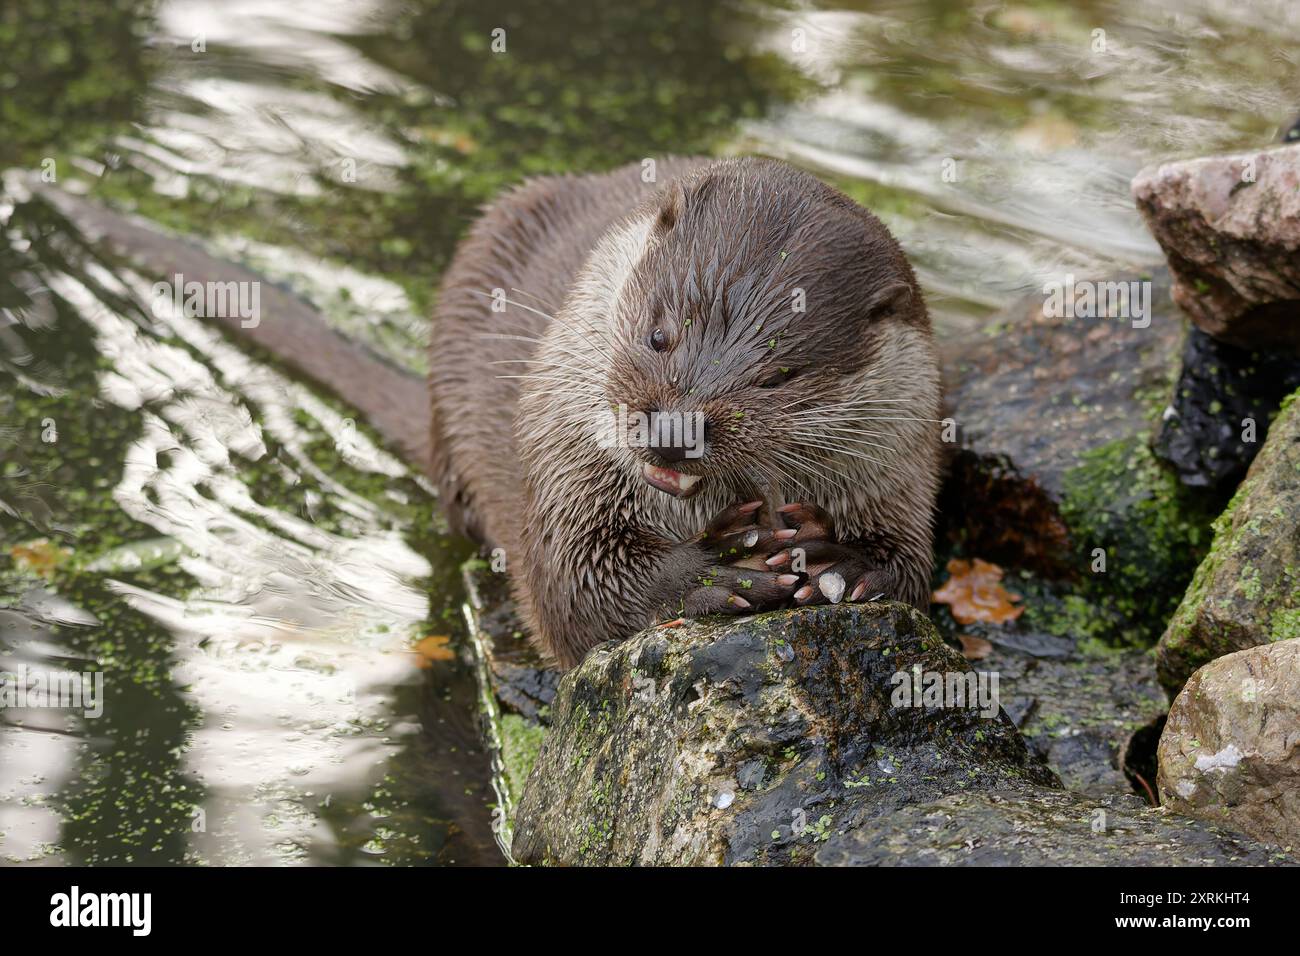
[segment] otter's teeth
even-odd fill
[[[680,497],[688,496],[700,479],[699,475],[687,475],[646,463],[643,467],[643,475],[648,483],[654,487],[667,493]]]

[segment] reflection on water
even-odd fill
[[[486,809],[485,765],[472,720],[473,687],[455,661],[429,662],[412,652],[413,639],[429,631],[428,562],[411,544],[438,554],[429,498],[418,481],[330,404],[267,366],[256,364],[197,319],[150,310],[149,284],[126,265],[54,251],[77,237],[74,229],[12,180],[0,222],[11,237],[4,270],[11,278],[6,362],[26,380],[4,410],[12,446],[0,500],[7,513],[5,590],[17,601],[4,615],[0,670],[103,671],[106,688],[104,715],[91,720],[48,708],[5,709],[4,753],[19,772],[7,776],[1,820],[7,858],[111,862],[188,860],[214,863],[432,859],[465,863],[495,859]],[[441,722],[431,746],[421,722]]]
[[[1234,0],[1085,0],[1068,3],[983,3],[887,0],[857,4],[858,10],[806,9],[773,13],[766,44],[823,84],[822,91],[748,126],[745,146],[795,161],[829,177],[847,179],[849,191],[880,208],[912,257],[942,329],[962,325],[1055,277],[1138,269],[1161,258],[1129,200],[1128,183],[1143,165],[1167,158],[1256,146],[1277,139],[1278,129],[1300,106],[1300,7],[1288,0],[1241,3]],[[801,52],[791,51],[793,31],[805,30]]]
[[[441,536],[424,483],[376,443],[354,413],[227,340],[202,320],[150,310],[151,263],[117,261],[45,200],[54,189],[151,219],[214,256],[239,262],[312,304],[338,329],[416,376],[424,370],[424,322],[440,272],[476,206],[525,174],[598,169],[669,152],[760,152],[809,166],[882,214],[912,255],[942,330],[962,329],[1046,278],[1142,267],[1158,257],[1127,199],[1130,176],[1151,160],[1265,143],[1300,105],[1300,9],[1288,0],[1089,0],[1061,3],[887,0],[840,5],[641,0],[595,5],[582,0],[173,0],[84,5],[18,0],[0,14],[0,233],[0,671],[104,675],[104,714],[8,705],[0,716],[0,860],[50,862],[497,862],[471,677],[458,659],[457,568],[466,550]]]

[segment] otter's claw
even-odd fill
[[[785,569],[771,567],[765,562],[773,553],[785,547],[789,534],[783,529],[768,527],[761,500],[734,504],[720,512],[689,545],[704,553],[707,566],[684,581],[680,609],[685,617],[698,617],[713,614],[746,614],[788,605],[794,589],[806,579]]]
[[[752,501],[729,507],[717,515],[696,539],[700,548],[706,552],[720,565],[726,565],[758,571],[770,571],[775,570],[764,562],[769,556],[785,546],[784,531],[758,524],[761,517],[762,501]]]
[[[684,596],[681,613],[687,617],[700,617],[712,614],[745,614],[780,606],[789,600],[793,591],[802,579],[799,575],[763,572],[732,566],[721,566],[708,569]]]
[[[766,560],[767,565],[775,569],[791,565],[806,572],[809,580],[792,595],[797,605],[868,601],[877,600],[893,590],[893,572],[882,567],[861,549],[836,542],[833,519],[822,508],[806,503],[792,503],[779,508],[778,512],[787,524],[794,526],[794,534],[788,541],[789,547]],[[803,560],[797,562],[793,559],[797,556]]]

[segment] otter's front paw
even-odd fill
[[[788,547],[765,562],[772,568],[794,567],[807,573],[807,581],[792,594],[797,605],[866,601],[895,596],[899,588],[897,572],[872,557],[864,548],[837,543],[832,518],[822,509],[812,504],[796,503],[780,507],[777,512],[796,532],[787,542]]]
[[[716,516],[700,535],[685,544],[704,559],[692,563],[697,567],[683,583],[680,613],[687,617],[699,617],[711,614],[745,614],[778,607],[789,601],[795,589],[803,579],[801,575],[768,566],[766,562],[770,556],[782,550],[795,533],[793,529],[775,529],[761,526],[756,522],[763,502],[755,501],[731,506]]]

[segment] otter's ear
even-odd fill
[[[680,182],[673,182],[668,188],[660,206],[659,212],[654,225],[654,233],[661,235],[665,234],[672,230],[684,213],[686,202],[686,197]]]
[[[661,235],[671,231],[678,223],[685,218],[691,209],[696,208],[708,198],[715,186],[715,179],[710,176],[696,181],[688,181],[689,187],[680,180],[674,181],[666,188],[655,223],[654,232]]]
[[[871,295],[866,304],[866,314],[873,318],[885,318],[903,313],[911,303],[914,291],[907,283],[895,280],[886,283]]]

